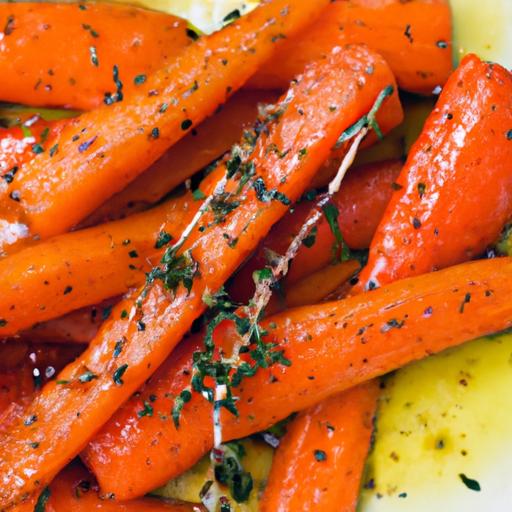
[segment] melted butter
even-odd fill
[[[361,499],[360,512],[412,511],[419,512],[437,509],[444,512],[495,510],[506,510],[512,496],[507,478],[512,470],[512,370],[512,334],[482,339],[404,368],[388,379],[381,399],[375,446],[368,460],[366,482],[373,480],[373,489],[363,489]],[[461,480],[460,473],[478,481],[481,487],[481,493],[468,489]]]

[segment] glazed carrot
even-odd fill
[[[342,512],[353,512],[356,508],[362,473],[373,428],[373,418],[379,390],[378,384],[373,381],[329,399],[298,415],[287,428],[287,432],[282,440],[274,457],[266,488],[260,506],[261,512],[282,512],[294,510],[312,511],[317,510],[336,510]],[[304,478],[304,470],[308,470],[308,478]]]
[[[0,76],[6,77],[0,82],[0,100],[38,106],[62,106],[84,110],[94,109],[103,103],[106,92],[112,90],[112,67],[117,65],[123,78],[124,92],[130,93],[144,77],[167,64],[191,41],[186,32],[186,21],[166,14],[125,6],[112,5],[107,3],[89,3],[81,7],[77,4],[27,3],[0,3],[0,15],[3,31],[2,46],[0,50]]]
[[[204,294],[219,289],[276,222],[286,212],[287,204],[297,200],[342,133],[368,113],[383,89],[393,83],[392,74],[382,58],[364,48],[353,47],[344,51],[333,51],[329,58],[312,64],[299,82],[294,84],[277,109],[279,119],[271,123],[255,143],[251,157],[226,183],[226,193],[233,193],[241,186],[241,193],[235,193],[231,211],[223,214],[216,208],[207,212],[181,248],[184,252],[157,271],[138,295],[127,298],[118,305],[84,354],[60,374],[57,382],[48,384],[24,413],[29,428],[19,420],[0,440],[0,508],[19,502],[21,496],[39,492],[69,460],[76,456],[90,439],[134,391],[138,389],[166,358],[206,307],[203,301]],[[36,451],[29,446],[27,437],[53,442],[40,444]],[[255,170],[255,175],[250,174],[247,182],[241,171],[246,168]],[[369,66],[376,71],[360,86]],[[345,87],[338,87],[341,79]],[[173,252],[166,251],[169,259]],[[390,101],[398,101],[395,95]]]
[[[262,370],[236,387],[238,418],[228,413],[222,415],[223,440],[237,439],[267,428],[295,411],[304,409],[346,389],[389,372],[413,361],[467,341],[511,326],[512,303],[508,299],[512,289],[512,259],[506,258],[474,262],[401,281],[373,291],[371,301],[363,294],[340,301],[286,311],[263,321],[262,328],[269,331],[268,341],[278,342],[292,366]],[[133,397],[109,422],[87,447],[84,458],[97,477],[103,492],[114,492],[122,499],[140,495],[176,476],[190,467],[213,446],[212,405],[196,393],[181,413],[179,430],[175,428],[170,413],[175,397],[189,384],[193,353],[202,347],[202,338],[197,336],[183,343],[161,368],[137,397]],[[152,403],[153,417],[139,418],[137,414],[150,396],[158,398]],[[233,338],[234,329],[229,325],[217,332],[218,341]]]
[[[178,185],[225,153],[241,138],[243,130],[251,126],[257,117],[257,107],[259,102],[270,103],[277,99],[276,93],[269,91],[241,91],[228,100],[218,113],[207,119],[192,132],[166,152],[158,161],[120,192],[111,198],[83,222],[82,226],[94,225],[107,220],[114,220],[145,209],[158,201]]]
[[[324,51],[326,40],[330,45],[334,41],[339,45],[350,43],[364,43],[383,55],[396,75],[399,86],[408,91],[424,94],[431,94],[436,87],[444,84],[452,70],[451,40],[452,34],[452,23],[448,0],[338,0],[331,3],[325,10],[321,18],[299,35],[287,41],[272,59],[255,76],[250,82],[250,86],[267,88],[285,87],[294,76],[301,72],[304,64]]]
[[[500,66],[483,62],[473,55],[466,57],[446,85],[435,109],[428,119],[420,136],[410,152],[408,159],[397,181],[402,188],[394,193],[371,245],[368,265],[360,275],[361,288],[372,288],[404,276],[425,273],[476,257],[485,251],[486,247],[498,238],[503,226],[512,216],[512,177],[508,163],[512,158],[512,74]]]
[[[397,160],[367,165],[349,171],[338,193],[334,195],[333,202],[339,210],[338,224],[345,241],[351,249],[363,249],[369,247],[373,236],[393,192],[392,185],[400,173],[402,162]],[[238,273],[229,289],[233,298],[241,302],[246,302],[254,292],[252,273],[257,269],[263,268],[267,263],[265,254],[268,249],[282,254],[296,235],[306,219],[312,206],[311,202],[305,201],[295,207],[293,212],[286,215],[271,231],[255,254]],[[331,248],[336,241],[326,219],[322,218],[317,225],[314,243],[309,247],[303,245],[292,262],[289,273],[285,280],[287,285],[292,285],[304,277],[320,270],[333,261]]]
[[[188,195],[170,201],[152,210],[118,221],[80,231],[65,234],[26,248],[0,261],[0,337],[12,336],[40,322],[55,318],[84,306],[96,304],[106,299],[123,294],[131,287],[140,285],[144,280],[143,270],[147,270],[147,258],[156,254],[155,245],[161,230],[177,238],[200,206],[200,202],[195,201]]]
[[[209,115],[246,81],[271,55],[282,39],[297,32],[321,11],[329,0],[306,3],[295,0],[267,0],[257,9],[236,21],[226,28],[185,48],[173,62],[155,72],[131,94],[122,100],[122,84],[132,78],[120,76],[115,67],[114,93],[106,99],[109,104],[84,114],[69,124],[56,140],[53,151],[44,152],[21,169],[0,200],[0,213],[12,223],[27,224],[29,233],[42,239],[65,232],[105,202],[107,198],[121,190],[159,158],[164,152]]]
[[[16,172],[12,170],[19,167],[34,158],[37,153],[42,149],[49,149],[52,139],[58,135],[65,125],[65,121],[61,121],[47,122],[34,115],[29,121],[24,123],[23,126],[16,126],[9,128],[0,128],[0,174],[4,182],[8,182]]]

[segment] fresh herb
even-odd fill
[[[311,230],[309,234],[302,242],[302,243],[305,247],[309,248],[313,247],[316,241],[317,231],[318,233],[318,229],[315,225]]]
[[[113,65],[113,80],[116,87],[116,93],[111,93],[109,92],[105,93],[104,102],[107,105],[111,105],[115,103],[123,101],[123,84],[119,76],[119,69],[117,65]]]
[[[102,311],[102,320],[105,321],[110,317],[113,307],[111,304],[110,306],[106,306]]]
[[[345,242],[338,223],[339,211],[335,204],[331,202],[325,204],[322,209],[332,233],[334,235],[335,241],[332,248],[333,263],[342,262],[349,260],[351,256],[350,250],[348,246]]]
[[[459,477],[464,484],[467,488],[473,491],[479,492],[481,491],[481,487],[478,481],[467,477],[464,473],[460,473],[462,474],[459,474]]]
[[[291,202],[284,194],[276,190],[277,189],[268,190],[264,181],[260,176],[254,180],[253,185],[254,191],[255,189],[257,199],[262,202],[269,202],[273,200],[277,200],[286,206],[290,206]]]
[[[150,138],[155,140],[159,138],[160,136],[160,131],[158,127],[156,127],[152,129],[150,133]]]
[[[471,299],[471,295],[470,293],[466,293],[464,298],[460,306],[459,311],[462,315],[464,313],[465,305],[470,303]]]
[[[52,157],[58,152],[58,148],[59,146],[57,142],[56,144],[51,147],[49,151],[50,158],[51,157]]]
[[[160,249],[169,244],[172,239],[172,236],[168,233],[164,231],[161,231],[158,235],[155,245],[155,249]]]
[[[442,49],[444,49],[448,48],[448,44],[447,42],[443,40],[440,40],[436,42],[436,46]]]
[[[134,259],[139,257],[137,256],[139,256],[137,251],[135,250],[130,250],[128,254],[130,258]]]
[[[326,461],[327,457],[327,455],[325,451],[323,450],[317,449],[315,450],[314,451],[314,455],[315,459],[319,462],[323,462]]]
[[[37,143],[32,145],[32,150],[35,155],[40,154],[44,152],[44,149],[42,145]]]
[[[175,398],[174,405],[172,411],[172,417],[176,428],[179,428],[179,421],[181,412],[186,403],[190,402],[192,398],[191,390],[185,388],[179,395],[179,396]]]
[[[202,200],[206,198],[206,195],[199,189],[197,189],[192,192],[193,199],[196,201]]]
[[[2,176],[2,177],[7,184],[9,184],[13,182],[15,175],[18,172],[19,168],[18,166],[14,166]]]
[[[507,131],[506,136],[507,140],[512,140],[512,129],[511,129]]]
[[[210,203],[210,209],[214,216],[214,221],[216,224],[220,224],[224,223],[228,214],[233,211],[241,205],[240,201],[234,200],[232,198],[232,194],[225,192],[221,192],[214,196]]]
[[[426,187],[425,183],[418,183],[417,187],[418,193],[420,198],[422,198],[425,193],[426,189]]]
[[[114,358],[118,358],[122,351],[125,343],[125,339],[123,337],[121,340],[117,341],[114,348],[113,355]]]
[[[88,370],[79,376],[78,380],[82,383],[87,383],[92,381],[93,380],[98,379],[98,376],[92,372]]]
[[[87,24],[82,24],[82,28],[90,33],[90,34],[93,38],[97,38],[99,37],[99,33],[92,28],[91,25]]]
[[[146,417],[153,417],[154,410],[150,403],[146,401],[144,401],[144,408],[136,413],[139,418]]]
[[[247,501],[253,488],[253,479],[251,474],[245,471],[241,463],[241,459],[246,455],[243,445],[237,442],[223,444],[220,448],[213,449],[217,452],[222,451],[221,455],[217,453],[218,462],[214,455],[214,472],[215,478],[219,483],[228,487],[233,498],[238,503],[242,503]]]
[[[145,83],[147,79],[147,76],[144,74],[140,74],[134,77],[134,84],[136,85],[140,85]]]
[[[92,144],[96,141],[97,137],[98,136],[93,136],[93,137],[86,141],[85,141],[78,146],[78,150],[81,154],[82,153],[88,150]]]
[[[99,65],[99,60],[97,54],[97,48],[94,46],[90,46],[89,49],[89,51],[91,62],[95,67],[98,67]]]
[[[241,13],[239,9],[236,9],[226,15],[223,19],[223,25],[225,26],[235,21],[241,17]]]
[[[126,371],[128,367],[128,364],[124,364],[117,368],[113,374],[113,380],[116,385],[123,385],[124,383],[122,379],[122,378]]]
[[[30,426],[34,424],[38,419],[37,415],[32,415],[30,416],[24,420],[24,426]]]
[[[189,25],[186,29],[186,33],[188,37],[194,41],[197,41],[200,37],[200,32],[197,28],[193,27],[189,24]]]
[[[39,496],[34,508],[34,512],[45,512],[47,504],[51,495],[51,492],[49,487],[45,487]]]
[[[181,124],[181,129],[184,131],[188,130],[192,125],[193,124],[192,120],[188,119],[185,119]]]

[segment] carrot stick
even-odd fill
[[[398,160],[390,160],[353,169],[347,174],[338,193],[334,195],[333,202],[339,210],[338,223],[345,242],[353,249],[363,249],[368,247],[393,192],[392,185],[399,174],[403,163]],[[305,201],[295,207],[293,212],[286,215],[271,231],[257,251],[238,273],[229,289],[231,296],[236,300],[245,303],[254,293],[253,271],[265,267],[267,262],[265,254],[269,250],[282,254],[299,231],[306,219],[312,206],[311,202]],[[316,226],[314,241],[310,247],[303,245],[292,263],[284,283],[289,286],[332,263],[332,249],[335,239],[327,221],[324,217]]]
[[[261,327],[269,332],[268,341],[278,342],[292,366],[258,371],[255,377],[245,380],[237,390],[239,417],[222,413],[223,440],[240,438],[267,428],[295,411],[304,409],[330,396],[389,372],[413,361],[467,341],[511,326],[512,303],[508,299],[512,289],[512,259],[505,258],[474,262],[401,281],[375,290],[370,299],[363,294],[340,301],[286,311],[263,321]],[[212,405],[196,393],[181,412],[180,426],[177,430],[170,415],[175,398],[189,384],[193,353],[202,347],[201,336],[185,341],[160,369],[138,396],[131,399],[111,420],[93,440],[84,453],[84,458],[97,477],[104,492],[115,492],[118,497],[126,498],[140,495],[187,470],[214,445],[211,425]],[[150,398],[158,397],[152,403],[153,417],[138,418],[138,413]],[[232,339],[235,331],[230,324],[216,334],[219,341]]]
[[[30,425],[18,421],[0,440],[0,508],[16,503],[21,496],[40,491],[67,462],[80,452],[88,441],[133,392],[137,390],[166,358],[190,327],[192,323],[205,309],[203,295],[218,289],[286,211],[286,205],[297,200],[342,133],[366,115],[383,89],[382,83],[393,84],[393,76],[384,61],[364,48],[353,47],[344,51],[333,51],[329,58],[312,64],[298,83],[294,84],[273,115],[279,119],[271,123],[255,143],[251,157],[226,183],[226,192],[231,193],[238,204],[230,203],[231,211],[222,214],[219,192],[207,200],[214,209],[206,213],[198,228],[190,230],[177,257],[172,256],[175,249],[166,250],[168,264],[156,270],[139,295],[127,299],[118,305],[87,351],[59,375],[58,381],[48,384],[24,413]],[[27,437],[45,440],[34,452],[27,443]],[[370,64],[375,71],[361,88],[362,79]],[[127,319],[122,315],[123,310],[129,312]],[[31,473],[30,479],[25,476],[28,469]],[[242,194],[234,193],[240,186]],[[247,168],[250,175],[241,174]],[[125,491],[117,497],[127,497]],[[341,79],[345,87],[338,87]],[[390,101],[398,101],[395,95]]]
[[[88,305],[96,304],[106,299],[123,294],[131,287],[141,285],[144,280],[143,270],[147,270],[147,258],[156,254],[155,244],[162,230],[177,238],[200,206],[188,194],[147,212],[135,215],[127,219],[59,236],[22,250],[0,261],[0,286],[2,293],[0,300],[0,337],[12,336],[40,322],[54,318]]]
[[[435,109],[428,119],[422,133],[412,149],[397,182],[401,189],[395,191],[371,245],[368,265],[360,275],[360,288],[370,289],[406,275],[415,275],[446,267],[478,256],[497,239],[505,223],[512,218],[512,176],[508,163],[512,158],[512,106],[510,100],[512,93],[512,74],[498,65],[483,62],[473,55],[466,57],[446,85]]]
[[[340,395],[331,398],[298,415],[287,428],[287,432],[281,442],[274,456],[268,483],[260,503],[260,512],[283,512],[293,510],[336,510],[342,512],[351,512],[355,510],[365,460],[373,428],[373,417],[379,391],[377,383],[373,381],[349,390]],[[303,478],[306,469],[309,478]]]
[[[6,77],[0,82],[0,100],[38,106],[62,106],[84,110],[96,108],[103,103],[105,92],[112,90],[112,67],[117,65],[124,80],[124,91],[130,93],[136,90],[143,77],[168,64],[192,40],[187,36],[185,20],[165,14],[127,6],[118,6],[105,3],[89,3],[81,7],[77,4],[27,3],[0,3],[0,16],[4,35],[0,52],[0,76]]]
[[[287,41],[272,59],[255,76],[250,82],[250,86],[264,88],[285,87],[290,80],[302,70],[304,64],[324,51],[326,40],[330,45],[334,41],[341,46],[348,43],[364,43],[383,55],[396,75],[399,86],[408,91],[424,94],[431,94],[436,87],[444,85],[452,69],[451,41],[452,33],[452,23],[449,3],[445,0],[415,0],[411,1],[395,0],[338,0],[331,3],[317,21],[299,35]]]
[[[122,85],[131,78],[122,76],[114,69],[115,92],[106,98],[109,104],[84,114],[68,125],[55,142],[53,151],[44,152],[21,169],[0,200],[0,211],[14,209],[17,221],[27,225],[29,233],[42,239],[65,232],[122,189],[159,158],[164,152],[209,115],[246,81],[271,55],[282,39],[294,34],[321,12],[328,0],[306,3],[295,0],[267,0],[258,8],[223,30],[186,47],[173,63],[155,72],[129,96],[120,102],[123,95]]]
[[[0,128],[0,175],[4,182],[8,183],[16,173],[18,168],[24,163],[30,161],[41,149],[45,150],[49,148],[49,144],[53,138],[57,136],[64,127],[65,122],[61,121],[47,122],[35,116],[30,120],[22,125],[8,128]]]
[[[81,226],[94,225],[98,223],[121,218],[129,214],[144,210],[161,199],[174,188],[224,154],[241,138],[243,130],[251,126],[257,116],[257,106],[259,102],[268,103],[277,99],[276,93],[269,91],[241,91],[228,100],[218,113],[207,119],[192,132],[166,152],[158,161],[120,192],[111,198],[82,222]]]

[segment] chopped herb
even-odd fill
[[[120,317],[121,319],[125,319],[128,318],[128,313],[124,308],[121,312]]]
[[[91,62],[95,67],[98,67],[99,65],[99,60],[97,54],[97,50],[95,46],[90,46],[89,49],[89,51]]]
[[[64,290],[64,295],[66,295],[72,292],[73,288],[72,286],[67,286]]]
[[[59,147],[58,143],[57,143],[50,148],[49,153],[50,157],[53,157],[58,151],[58,147]]]
[[[125,343],[125,339],[123,337],[121,340],[117,341],[114,348],[113,355],[114,358],[118,358],[122,351]]]
[[[201,200],[206,198],[206,195],[199,189],[197,189],[192,192],[192,195],[195,201]]]
[[[78,380],[82,383],[87,383],[92,381],[93,380],[98,379],[98,376],[92,372],[88,370],[79,376]]]
[[[301,160],[307,155],[307,148],[303,148],[299,151],[298,155],[300,161]]]
[[[116,87],[116,92],[114,93],[106,92],[104,99],[104,104],[111,105],[117,102],[121,102],[123,99],[123,94],[122,90],[123,88],[123,84],[119,76],[119,69],[117,65],[113,65],[113,80]]]
[[[423,183],[418,183],[417,187],[418,193],[420,198],[422,198],[425,193],[426,189],[426,185]]]
[[[462,303],[461,304],[459,310],[459,311],[462,315],[464,313],[465,305],[470,303],[471,299],[471,295],[470,293],[466,293]]]
[[[150,134],[150,138],[154,139],[158,139],[160,136],[160,131],[158,127],[156,127],[152,129]]]
[[[179,428],[179,420],[181,412],[185,404],[189,402],[192,398],[192,394],[191,394],[190,390],[184,389],[176,399],[172,411],[172,415],[173,421],[176,427]]]
[[[31,448],[35,449],[39,448],[40,444],[39,442],[30,442],[29,445]]]
[[[162,103],[162,104],[159,109],[159,112],[163,114],[164,113],[167,111],[169,105],[167,104],[169,103]]]
[[[169,244],[172,239],[172,236],[168,233],[164,231],[161,231],[158,236],[156,241],[155,246],[156,249],[160,249]]]
[[[146,327],[146,324],[142,321],[138,320],[140,321],[137,321],[137,330],[141,332],[145,331]]]
[[[268,190],[264,181],[260,176],[253,181],[253,187],[256,193],[257,199],[263,202],[269,202],[273,200],[279,201],[286,206],[290,206],[291,202],[284,194],[276,190],[277,189]]]
[[[331,231],[335,238],[335,241],[332,248],[333,261],[334,263],[348,261],[351,255],[350,250],[345,242],[338,223],[339,211],[335,204],[329,201],[322,209]]]
[[[422,224],[421,223],[420,219],[414,217],[412,221],[412,222],[414,229],[420,229]]]
[[[214,221],[216,224],[220,224],[224,223],[228,214],[233,211],[241,205],[240,201],[236,201],[231,199],[231,194],[226,192],[222,192],[214,196],[210,203],[210,209],[214,216]]]
[[[464,473],[460,473],[462,474],[459,474],[459,477],[464,484],[467,488],[473,491],[479,492],[481,491],[481,487],[478,481],[467,477]]]
[[[442,49],[444,49],[448,48],[448,44],[447,42],[443,40],[440,40],[436,42],[436,46]]]
[[[134,77],[134,84],[136,85],[140,85],[145,83],[147,79],[147,76],[144,74],[140,74]]]
[[[45,512],[47,504],[51,494],[50,488],[49,487],[45,487],[39,496],[34,508],[34,512]]]
[[[131,250],[128,254],[130,258],[138,258],[138,256],[139,256],[137,251],[135,250]]]
[[[12,168],[2,176],[2,177],[8,185],[9,184],[13,182],[15,175],[18,171],[20,169],[16,166],[15,166]]]
[[[308,248],[312,248],[315,243],[318,230],[318,229],[315,225],[311,230],[309,234],[302,242],[302,244]]]
[[[81,154],[82,153],[88,150],[92,144],[96,141],[97,137],[98,136],[93,136],[92,138],[82,143],[78,146],[78,150]]]
[[[326,460],[327,459],[327,455],[325,451],[318,449],[317,448],[314,452],[314,456],[317,461],[322,462]]]
[[[145,401],[144,402],[144,409],[141,410],[137,412],[137,416],[140,418],[147,416],[148,417],[152,417],[154,412],[153,408],[149,402]]]
[[[189,25],[190,26],[186,28],[186,33],[188,37],[194,41],[197,41],[200,37],[200,33],[194,28],[193,28]]]
[[[44,149],[42,145],[37,143],[32,145],[32,150],[34,154],[40,154],[44,152]]]
[[[30,416],[24,420],[24,425],[26,426],[30,426],[36,422],[38,418],[37,419],[37,415],[32,415]]]
[[[233,22],[241,17],[241,13],[239,9],[236,9],[226,15],[223,19],[223,24],[225,25],[229,24]]]
[[[90,33],[90,34],[93,38],[97,38],[99,37],[99,33],[94,30],[89,24],[82,24],[82,28]]]
[[[117,368],[113,374],[113,380],[116,385],[123,385],[124,383],[122,379],[122,378],[128,367],[128,364],[124,364]]]
[[[506,136],[508,140],[512,140],[512,129],[511,129],[507,132]]]
[[[108,306],[102,309],[102,320],[104,321],[108,319],[112,311],[113,306]]]
[[[184,131],[188,130],[192,125],[193,124],[192,120],[188,119],[185,119],[181,124],[181,129]]]
[[[20,197],[21,199],[20,192],[16,190],[14,191],[12,191],[9,195],[10,199],[11,199],[17,202],[20,202]]]
[[[219,452],[219,460],[215,462],[214,469],[215,479],[220,483],[228,487],[234,500],[238,503],[242,503],[247,501],[253,488],[253,479],[251,474],[245,471],[240,461],[246,454],[244,447],[240,443],[234,442],[224,444],[215,450]]]

